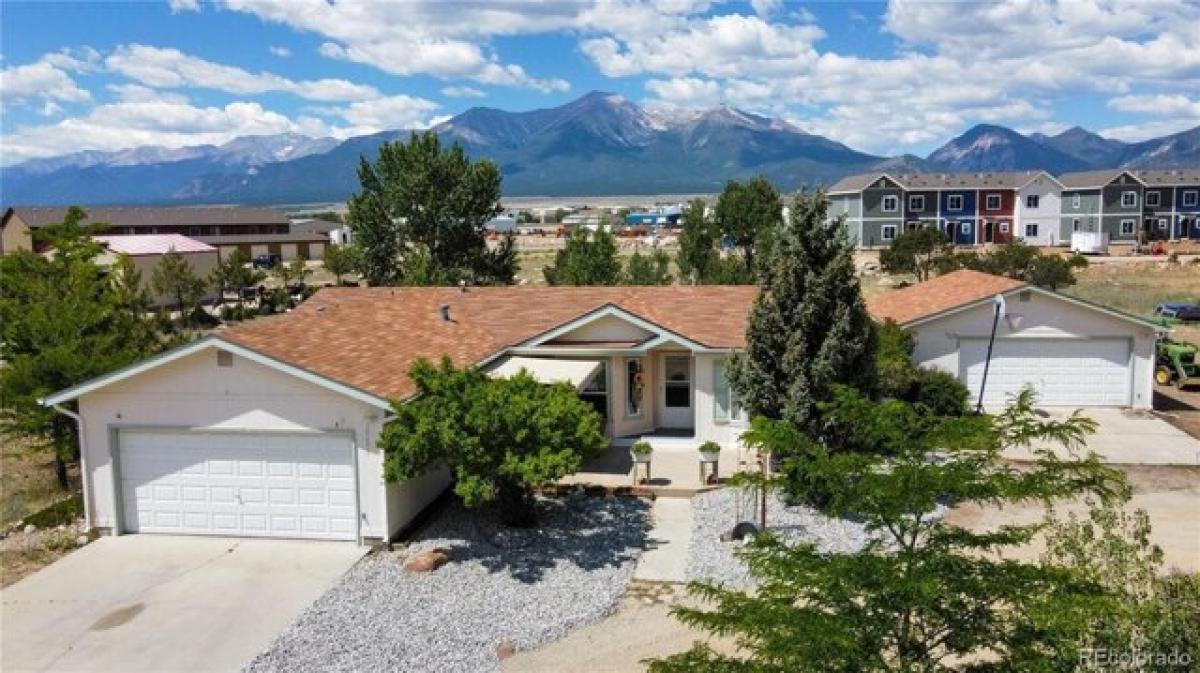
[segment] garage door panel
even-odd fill
[[[1014,338],[996,340],[985,389],[985,405],[992,407],[1002,406],[1025,386],[1031,386],[1038,395],[1037,404],[1044,406],[1125,406],[1129,404],[1131,389],[1131,374],[1129,364],[1130,342],[1126,339],[1051,339]],[[966,339],[959,344],[963,378],[974,399],[978,398],[987,350],[987,339]]]
[[[120,433],[120,467],[126,531],[352,539],[355,534],[355,490],[352,448],[348,437],[328,435],[297,436],[203,433],[137,430]]]

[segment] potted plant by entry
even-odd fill
[[[644,440],[639,440],[632,445],[630,449],[632,459],[638,463],[649,463],[653,449],[650,443]]]
[[[701,444],[698,448],[700,458],[702,462],[717,462],[722,447],[714,441],[709,440]]]

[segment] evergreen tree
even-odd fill
[[[459,144],[443,149],[436,133],[413,134],[407,142],[384,143],[375,164],[361,159],[359,173],[362,190],[349,200],[349,220],[357,245],[363,250],[362,271],[372,285],[403,283],[409,247],[419,247],[425,257],[424,276],[430,279],[463,280],[474,283],[509,282],[515,274],[515,255],[511,254],[511,243],[489,253],[485,224],[503,210],[499,204],[501,179],[499,168],[489,160],[471,161]]]
[[[35,241],[55,250],[49,257],[24,250],[0,256],[0,356],[0,432],[9,436],[20,436],[54,451],[56,476],[62,489],[68,488],[66,461],[79,456],[76,421],[38,403],[41,398],[117,368],[156,352],[162,346],[145,311],[146,299],[128,261],[119,261],[114,275],[106,275],[95,261],[103,248],[91,238],[104,225],[84,223],[86,213],[72,206],[61,223],[34,230]]]
[[[816,426],[818,402],[829,400],[835,384],[844,384],[872,392],[875,381],[875,339],[871,321],[865,307],[853,261],[854,246],[845,233],[841,219],[829,220],[825,195],[799,193],[792,202],[790,216],[776,238],[772,251],[759,265],[760,291],[752,307],[746,334],[746,350],[733,361],[729,377],[743,404],[752,415],[787,420],[806,430]]]
[[[628,285],[669,285],[673,280],[670,272],[670,258],[664,250],[657,249],[646,255],[636,251],[628,260],[622,283]]]
[[[543,269],[544,278],[551,285],[617,285],[621,280],[621,265],[617,255],[616,243],[612,234],[603,229],[598,229],[590,235],[585,227],[577,227],[569,236],[564,247],[557,252],[554,265]]]
[[[715,210],[715,221],[723,238],[741,251],[747,269],[754,273],[758,272],[757,259],[760,253],[768,253],[774,235],[783,224],[783,202],[778,192],[768,179],[757,177],[745,183],[730,180],[719,197]]]
[[[706,214],[706,205],[702,199],[694,199],[682,213],[679,240],[679,247],[676,257],[676,262],[682,281],[693,284],[707,283],[718,261],[719,255],[716,245],[719,234],[714,223]]]
[[[169,297],[180,314],[181,320],[186,321],[203,296],[208,286],[207,280],[198,277],[190,263],[179,253],[173,249],[164,255],[152,272],[151,287],[157,295]]]
[[[242,289],[256,286],[266,280],[266,273],[252,266],[248,255],[240,249],[235,249],[219,262],[210,275],[210,284],[220,292],[222,304],[224,292],[228,290],[234,290],[238,292],[238,305],[242,306]]]

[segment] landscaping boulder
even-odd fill
[[[496,649],[496,653],[499,660],[505,660],[515,655],[516,651],[515,645],[512,641],[507,640],[500,642]]]
[[[449,561],[450,557],[447,550],[440,548],[436,548],[430,550],[411,554],[404,560],[403,565],[404,569],[411,572],[432,572]]]

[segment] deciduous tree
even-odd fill
[[[622,272],[613,235],[603,228],[589,234],[587,228],[579,227],[572,231],[563,248],[556,253],[555,263],[543,269],[543,275],[549,285],[615,285],[621,281]]]
[[[706,283],[711,276],[713,268],[718,261],[719,254],[717,247],[719,233],[715,224],[706,214],[706,203],[701,199],[694,199],[682,213],[679,240],[679,248],[675,258],[682,281],[693,284]]]
[[[356,271],[359,265],[360,251],[356,246],[350,245],[337,246],[327,245],[324,250],[323,263],[326,270],[334,275],[338,285],[342,285],[342,278],[347,274]]]
[[[783,202],[777,190],[766,177],[757,177],[745,183],[734,181],[728,182],[718,200],[715,210],[714,218],[721,235],[741,252],[747,269],[754,273],[758,271],[756,258],[760,252],[767,253],[775,233],[783,224]]]
[[[392,482],[412,478],[434,469],[447,467],[455,474],[455,491],[469,507],[496,502],[507,525],[528,526],[535,524],[536,512],[532,489],[577,471],[583,459],[598,454],[606,445],[599,414],[567,384],[540,384],[524,371],[508,379],[495,379],[475,368],[456,369],[447,358],[438,367],[422,359],[409,372],[417,388],[413,400],[393,403],[395,418],[384,427],[379,442],[385,456],[385,478]]]
[[[947,257],[953,256],[953,248],[947,236],[934,227],[920,227],[902,233],[893,240],[890,245],[880,253],[880,263],[883,269],[891,273],[913,273],[919,281],[927,281]]]
[[[656,249],[648,254],[644,255],[636,251],[628,260],[623,277],[623,284],[630,285],[669,285],[673,280],[670,271],[670,258],[664,250]]]

